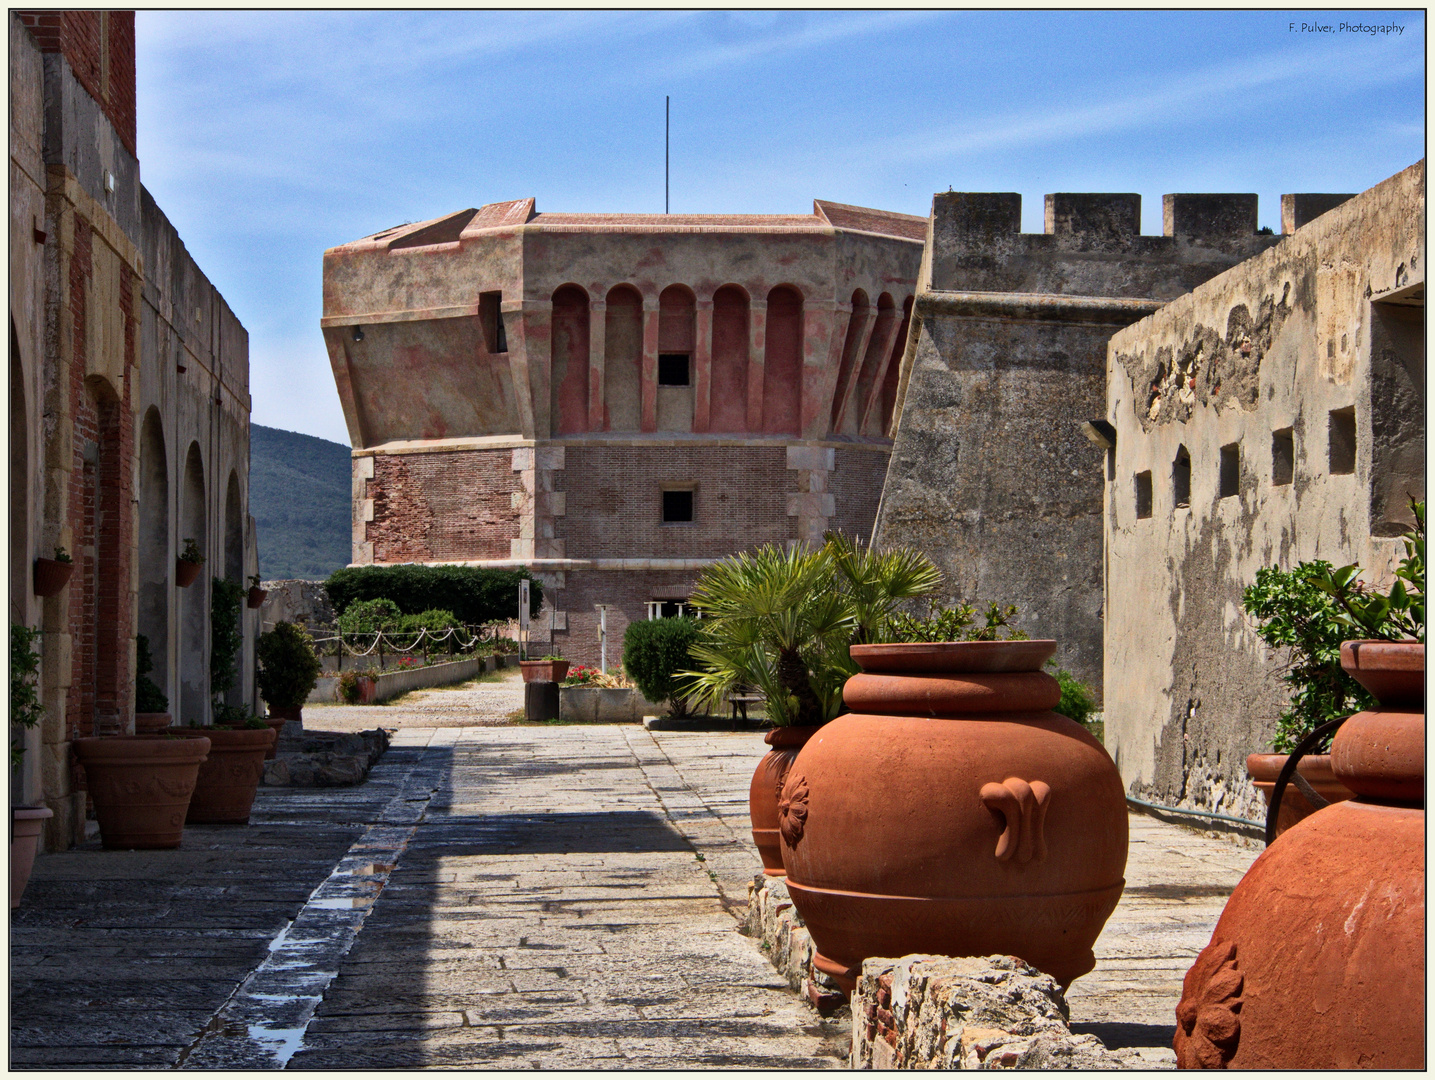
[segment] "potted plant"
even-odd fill
[[[33,586],[35,595],[41,597],[49,597],[57,595],[67,584],[73,572],[73,560],[63,547],[56,547],[54,559],[40,557],[35,560],[33,570]]]
[[[250,576],[248,580],[247,605],[248,609],[257,609],[261,608],[269,592],[262,588],[260,575],[256,573]]]
[[[1274,566],[1258,569],[1255,583],[1243,592],[1244,609],[1257,621],[1256,632],[1268,646],[1290,650],[1281,678],[1291,689],[1289,703],[1278,718],[1272,753],[1254,753],[1247,757],[1247,772],[1268,803],[1290,754],[1314,733],[1355,712],[1375,707],[1375,698],[1341,664],[1342,643],[1356,639],[1424,639],[1423,554],[1424,503],[1412,501],[1416,527],[1403,537],[1406,553],[1390,589],[1384,593],[1363,583],[1358,565],[1336,569],[1323,559],[1300,563],[1288,573]],[[1326,730],[1297,761],[1295,790],[1284,789],[1274,826],[1276,836],[1326,803],[1351,799],[1354,794],[1336,778],[1328,750],[1333,730]],[[1318,798],[1307,798],[1307,786]]]
[[[41,631],[18,624],[10,624],[10,720],[12,727],[11,756],[12,773],[21,765],[25,751],[21,732],[32,729],[44,720],[44,708],[38,695],[37,682],[40,656],[33,646]],[[30,878],[44,822],[54,815],[48,807],[11,805],[12,824],[10,857],[11,869],[10,908],[17,908]],[[12,791],[18,790],[18,785],[12,785]]]
[[[256,643],[256,656],[259,667],[258,677],[261,695],[268,705],[271,717],[302,722],[302,705],[316,684],[321,664],[315,653],[311,636],[301,627],[289,622],[280,622],[270,631],[260,635]]]
[[[667,702],[669,714],[675,717],[685,716],[690,712],[684,674],[694,664],[688,650],[700,637],[698,621],[689,617],[633,621],[625,630],[622,667],[648,702]]]
[[[148,674],[154,669],[149,641],[145,634],[136,634],[135,734],[155,733],[169,727],[173,721],[168,710],[168,698]]]
[[[536,660],[524,660],[519,663],[524,683],[535,682],[560,682],[565,678],[570,661],[557,654],[548,654]]]
[[[378,672],[372,668],[346,670],[339,675],[336,688],[339,699],[348,704],[368,704],[373,702],[376,694]]]
[[[687,691],[696,706],[711,711],[738,688],[754,687],[766,698],[768,716],[774,727],[764,739],[772,749],[759,763],[750,786],[750,811],[754,838],[767,875],[784,874],[778,835],[778,797],[791,762],[819,727],[842,712],[841,686],[857,669],[847,651],[851,644],[871,641],[903,601],[929,593],[940,584],[940,573],[925,555],[908,549],[881,551],[860,547],[839,534],[830,532],[822,549],[807,551],[768,546],[722,561],[705,572],[691,596],[692,605],[703,615],[700,638],[688,647],[700,670],[686,673]]]
[[[197,578],[205,559],[194,538],[184,538],[184,546],[176,562],[176,586],[182,588],[188,588]]]

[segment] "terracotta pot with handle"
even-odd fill
[[[1327,803],[1349,800],[1355,794],[1337,780],[1331,764],[1331,757],[1327,755],[1306,755],[1297,763],[1297,771]],[[1247,772],[1269,806],[1275,784],[1289,756],[1284,754],[1250,754],[1247,759]],[[1317,810],[1297,788],[1291,784],[1283,793],[1276,829],[1278,835]]]
[[[763,741],[773,748],[760,760],[750,785],[750,813],[753,839],[758,849],[765,875],[785,876],[780,845],[778,804],[788,770],[802,747],[819,727],[778,727],[768,732]]]
[[[851,711],[814,732],[789,768],[779,806],[779,829],[788,890],[816,945],[815,965],[851,992],[863,958],[921,953],[955,956],[1015,954],[1066,985],[1095,966],[1092,945],[1123,893],[1128,827],[1122,780],[1104,748],[1078,724],[1049,710],[1060,700],[1059,684],[1040,667],[1057,649],[1054,640],[853,646],[852,655],[864,671],[847,681],[843,697]]]
[[[1208,943],[1185,976],[1174,1045],[1179,1067],[1259,1069],[1422,1069],[1425,1063],[1425,983],[1424,644],[1413,642],[1345,642],[1341,666],[1377,697],[1381,707],[1349,717],[1334,735],[1330,756],[1332,772],[1355,797],[1323,808],[1290,827],[1261,854],[1232,893]]]

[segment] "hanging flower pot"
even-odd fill
[[[261,608],[268,594],[268,590],[256,586],[248,588],[247,597],[247,607],[250,609],[257,609]]]
[[[203,562],[194,562],[181,558],[176,561],[175,583],[178,588],[187,588],[198,578]]]
[[[779,826],[779,801],[788,770],[802,747],[819,728],[815,726],[773,728],[763,739],[772,749],[760,760],[750,785],[750,812],[753,838],[762,861],[764,875],[785,876],[780,845]]]
[[[1330,758],[1335,777],[1356,796],[1320,809],[1286,831],[1261,854],[1232,893],[1208,944],[1185,976],[1174,1045],[1179,1067],[1251,1069],[1422,1069],[1425,1064],[1425,981],[1424,644],[1415,642],[1361,641],[1341,644],[1341,666],[1377,698],[1380,708],[1351,715],[1333,736]]]
[[[779,805],[781,852],[789,892],[817,948],[814,963],[850,993],[864,958],[924,953],[954,956],[1016,955],[1064,985],[1094,968],[1093,944],[1121,896],[1127,851],[1127,813],[1120,776],[1105,750],[1082,726],[1049,710],[1061,699],[1057,681],[1040,669],[1057,648],[1054,641],[978,641],[854,646],[850,653],[863,670],[845,684],[843,698],[851,710],[813,733],[789,769]]]
[[[44,558],[38,558],[34,561],[33,574],[33,586],[35,595],[39,597],[51,597],[57,595],[70,580],[74,567],[72,561]]]

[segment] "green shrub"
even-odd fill
[[[1096,708],[1096,702],[1093,690],[1063,668],[1057,668],[1054,673],[1060,688],[1061,695],[1059,703],[1052,710],[1080,724],[1086,725],[1089,718]],[[1047,667],[1055,667],[1055,661],[1048,661]]]
[[[938,642],[1026,640],[1030,635],[1014,627],[1011,622],[1018,617],[1018,609],[1012,604],[1004,608],[993,602],[989,606],[982,624],[977,625],[974,605],[966,602],[955,607],[939,606],[929,602],[927,618],[923,618],[904,612],[894,612],[887,621],[882,635],[888,642]],[[1002,636],[1003,627],[1007,633]]]
[[[314,651],[312,639],[303,628],[288,622],[279,622],[272,631],[259,635],[256,644],[256,655],[259,667],[258,677],[261,695],[270,705],[286,708],[302,705],[316,684],[320,669],[320,662]]]
[[[542,585],[525,571],[499,571],[470,567],[405,564],[396,566],[366,566],[341,568],[327,579],[325,586],[336,613],[341,615],[356,601],[386,598],[393,601],[403,614],[414,615],[431,610],[449,610],[463,624],[472,625],[517,618],[518,582],[527,577],[530,581],[530,615],[537,615],[542,603]]]
[[[237,582],[217,577],[212,579],[211,606],[210,685],[211,695],[217,698],[228,692],[236,681],[235,661],[243,641],[240,617],[246,590]]]
[[[360,700],[359,678],[375,679],[379,673],[373,667],[364,669],[351,669],[343,671],[338,678],[337,686],[340,698],[347,704],[358,704]]]
[[[683,715],[687,710],[687,702],[680,689],[679,673],[694,666],[688,648],[701,637],[697,619],[682,617],[639,621],[629,624],[624,639],[622,667],[647,700],[654,702],[668,701],[672,715]]]
[[[338,629],[345,634],[371,634],[382,631],[391,631],[398,628],[403,615],[396,603],[386,598],[353,601],[337,619]]]
[[[148,638],[143,634],[136,634],[136,692],[135,711],[143,713],[166,713],[169,707],[167,698],[156,683],[147,674],[154,669]]]
[[[399,618],[397,625],[398,631],[407,634],[411,633],[416,635],[421,630],[426,630],[432,634],[442,634],[444,631],[459,625],[459,621],[451,610],[431,609],[415,615],[404,615]]]
[[[10,720],[13,727],[31,729],[44,719],[44,708],[38,693],[37,680],[40,656],[33,646],[41,631],[12,623],[10,630]],[[21,742],[14,740],[11,744],[11,767],[17,767],[23,758],[24,748]]]

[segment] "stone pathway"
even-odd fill
[[[439,687],[411,691],[398,703],[358,706],[323,703],[305,703],[304,710],[306,729],[351,732],[374,728],[495,726],[509,724],[513,713],[525,706],[521,672],[517,667],[498,670],[487,678],[473,681],[454,687]]]
[[[39,858],[25,902],[11,922],[11,1064],[18,1068],[174,1067],[191,1068],[820,1068],[845,1066],[848,1024],[820,1018],[790,990],[736,923],[757,863],[747,823],[747,781],[764,748],[759,733],[649,732],[636,725],[458,727],[422,721],[463,711],[429,693],[399,724],[393,746],[362,785],[345,789],[262,789],[250,827],[191,827],[179,852],[103,852],[97,845]],[[1119,1045],[1167,1045],[1182,974],[1207,939],[1225,896],[1257,852],[1146,818],[1133,817],[1128,891],[1097,947],[1098,969],[1071,987],[1072,1026]],[[305,709],[306,726],[315,727],[340,709]],[[372,728],[375,714],[406,706],[353,709]]]

